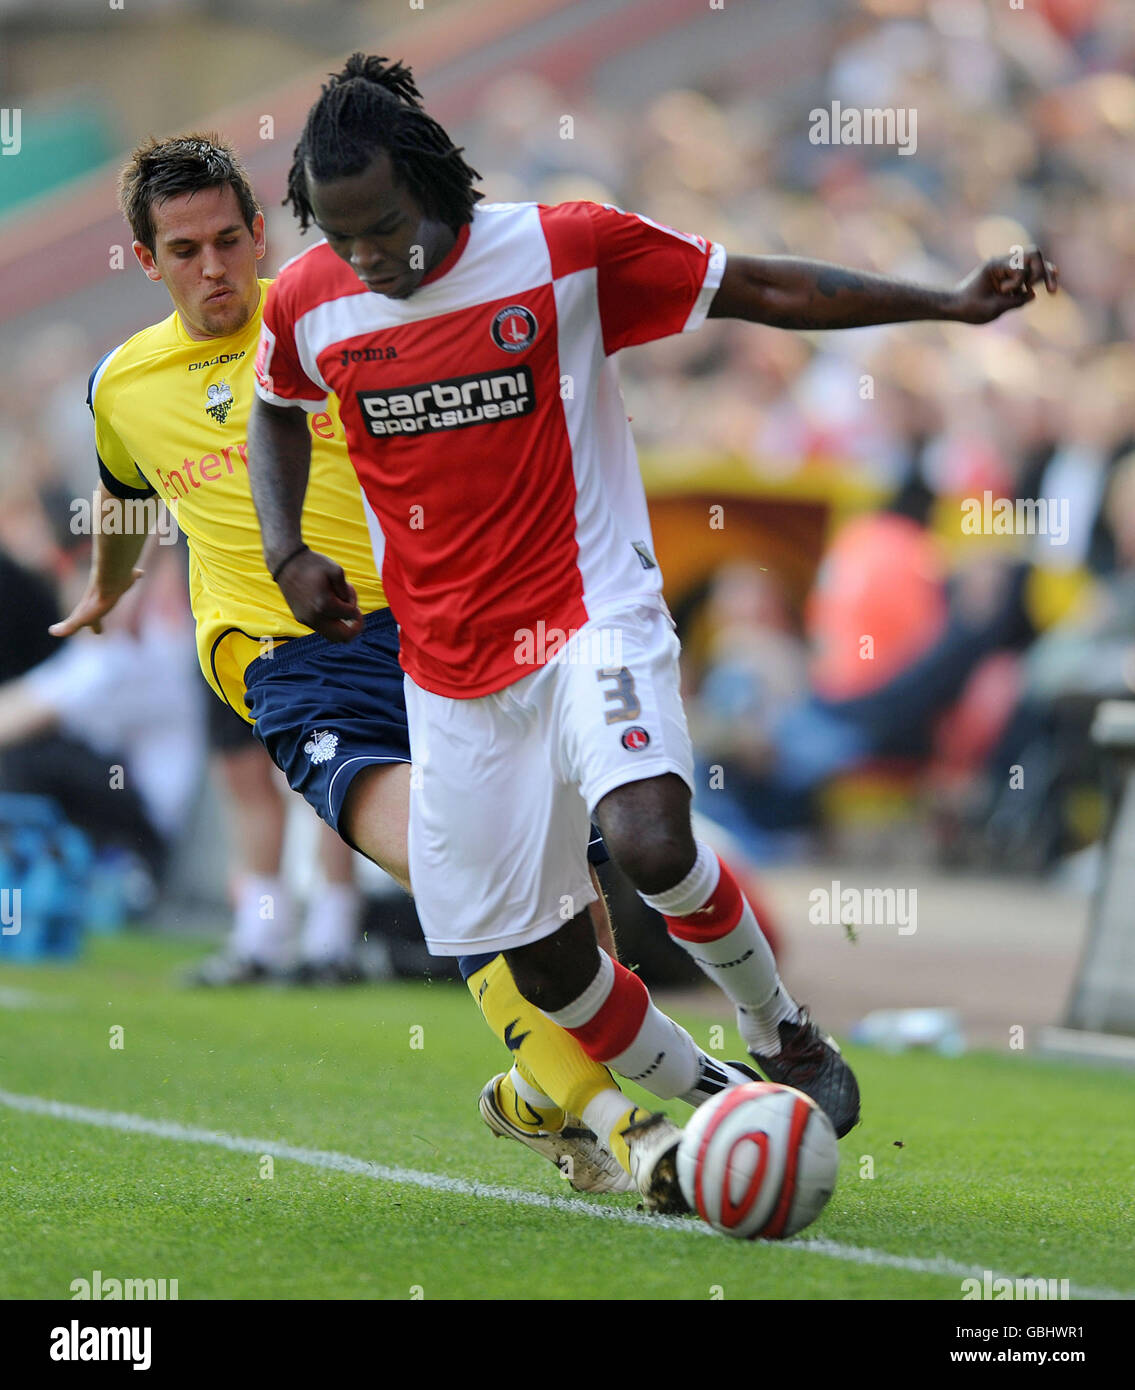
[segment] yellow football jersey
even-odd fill
[[[169,504],[187,538],[190,552],[190,593],[202,670],[214,689],[246,719],[243,673],[251,661],[263,652],[265,639],[287,639],[311,632],[296,620],[264,565],[260,531],[247,474],[247,428],[254,395],[254,361],[268,281],[263,280],[259,308],[242,330],[226,337],[197,342],[188,335],[176,311],[161,322],[138,333],[102,358],[92,375],[89,391],[101,477],[110,491],[125,498],[154,493]],[[312,459],[303,517],[303,537],[314,550],[332,555],[344,567],[364,614],[387,604],[376,569],[360,487],[350,462],[335,399],[330,396],[326,410],[307,417],[312,436]]]

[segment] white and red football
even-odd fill
[[[686,1125],[676,1159],[679,1182],[688,1204],[709,1224],[727,1236],[744,1239],[778,1239],[794,1235],[818,1217],[835,1188],[839,1162],[836,1134],[825,1113],[805,1093],[785,1085],[760,1082],[727,1089],[699,1108]]]

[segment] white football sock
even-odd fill
[[[582,1119],[585,1125],[599,1138],[602,1143],[609,1146],[616,1129],[635,1104],[617,1088],[613,1087],[599,1092],[584,1108]]]
[[[236,892],[236,906],[229,950],[242,960],[253,960],[263,965],[279,967],[287,963],[291,955],[293,916],[291,900],[283,881],[277,876],[246,874],[240,878]]]
[[[301,954],[305,961],[316,963],[347,960],[352,956],[356,945],[361,897],[359,891],[353,885],[334,883],[317,886],[312,890],[303,933]]]
[[[781,1050],[781,1042],[777,1026],[781,1021],[796,1022],[799,1018],[801,1011],[782,984],[777,986],[773,996],[758,1009],[737,1005],[737,1025],[749,1051],[768,1056],[776,1056]]]
[[[774,1056],[781,1048],[777,1024],[798,1017],[798,1008],[780,981],[772,951],[758,924],[752,908],[733,877],[708,845],[698,840],[696,862],[688,875],[675,887],[660,894],[640,896],[667,919],[672,937],[737,1006],[738,1028],[749,1050]],[[736,914],[735,924],[720,934],[714,934],[714,914],[728,921]]]
[[[687,1032],[659,1010],[648,997],[646,1010],[629,1046],[600,1060],[626,1078],[643,1086],[662,1100],[680,1096],[694,1085],[699,1071],[699,1051]],[[591,1023],[607,1004],[616,981],[616,967],[606,952],[597,952],[599,970],[590,985],[574,1002],[557,1011],[544,1011],[551,1021],[566,1029],[579,1028]]]

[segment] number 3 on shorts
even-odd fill
[[[624,666],[619,668],[601,668],[596,673],[597,679],[601,684],[605,682],[614,682],[613,687],[604,691],[606,703],[614,707],[606,711],[606,724],[612,724],[634,719],[640,715],[641,707],[635,692],[634,679],[628,668]]]

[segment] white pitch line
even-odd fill
[[[583,1198],[567,1198],[386,1165],[332,1151],[315,1150],[274,1141],[242,1137],[121,1112],[106,1111],[0,1090],[0,1103],[10,1109],[72,1122],[176,1141],[208,1145],[232,1151],[289,1160],[312,1167],[402,1185],[601,1219],[652,1230],[678,1231],[689,1235],[709,1236],[714,1234],[708,1226],[679,1217],[662,1217],[615,1207],[595,1205]],[[821,1238],[802,1238],[776,1242],[778,1249],[808,1253],[859,1264],[962,1279],[975,1276],[975,1267],[944,1257],[927,1258],[897,1255],[868,1248],[846,1246]],[[1073,1297],[1091,1300],[1135,1300],[1135,1294],[1070,1285]],[[994,1272],[993,1278],[1014,1277]],[[982,1276],[985,1267],[976,1270],[976,1277]]]

